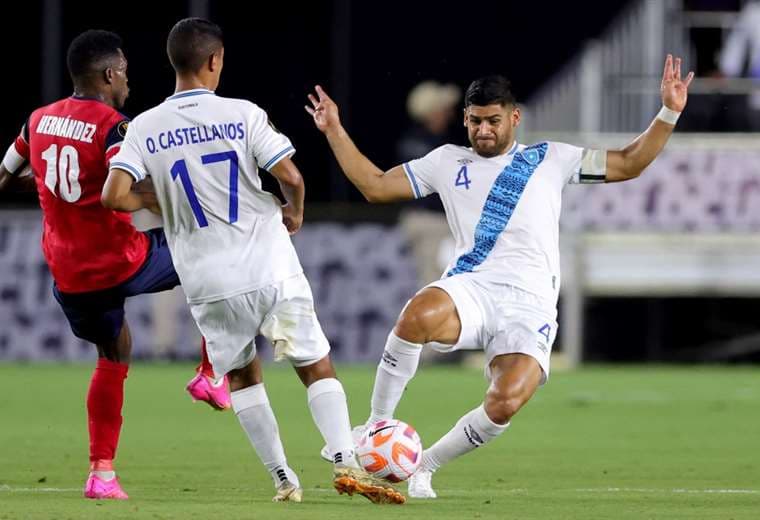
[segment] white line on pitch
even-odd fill
[[[760,490],[748,489],[684,489],[680,488],[666,489],[634,488],[584,488],[580,489],[575,489],[576,492],[590,492],[613,493],[625,492],[636,493],[671,493],[694,494],[760,494]]]
[[[44,493],[69,492],[82,491],[82,488],[62,488],[42,487],[38,488],[28,487],[14,487],[7,485],[0,485],[0,492],[6,492],[33,493],[37,492]]]

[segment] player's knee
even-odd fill
[[[430,316],[426,313],[424,308],[412,301],[404,310],[399,317],[394,331],[398,337],[407,341],[414,343],[427,343],[432,334],[433,325]]]
[[[415,343],[426,343],[430,341],[434,334],[436,325],[438,321],[435,309],[428,305],[425,298],[414,297],[404,309],[398,319],[394,331],[397,336],[407,341]]]
[[[484,405],[486,413],[491,421],[497,424],[505,424],[510,421],[512,417],[516,415],[519,410],[523,405],[525,401],[521,396],[513,395],[501,392],[488,392]]]

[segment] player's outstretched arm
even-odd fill
[[[155,193],[148,191],[137,192],[132,190],[134,179],[130,173],[118,168],[112,168],[110,171],[105,183],[101,195],[101,202],[104,207],[118,211],[131,212],[137,211],[141,209],[147,209],[157,214],[160,214],[160,209],[158,205]]]
[[[673,56],[669,54],[666,59],[661,85],[661,93],[663,108],[644,133],[640,135],[622,150],[607,152],[606,177],[606,182],[617,182],[636,178],[656,157],[664,147],[667,141],[673,132],[679,114],[684,110],[687,100],[687,90],[694,76],[694,72],[690,72],[683,80],[681,74],[681,58]]]
[[[10,185],[13,179],[13,175],[5,168],[5,166],[0,164],[0,191],[4,190],[8,186]]]
[[[31,171],[28,161],[19,162],[22,158],[15,154],[17,164],[11,166],[7,166],[4,159],[0,164],[0,191],[4,190],[26,192],[36,192],[36,182],[33,174],[26,175]],[[11,147],[15,147],[12,143]]]
[[[282,193],[286,200],[286,204],[282,205],[282,213],[283,223],[291,235],[295,234],[300,228],[303,222],[305,187],[302,176],[293,162],[290,158],[284,158],[272,167],[270,172],[277,180],[281,189]]]
[[[318,129],[324,133],[333,152],[343,172],[371,204],[413,199],[414,195],[413,189],[401,166],[397,166],[385,173],[359,151],[340,122],[337,105],[320,86],[315,86],[316,96],[312,94],[307,95],[312,106],[305,106],[306,111],[312,116]]]

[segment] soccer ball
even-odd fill
[[[393,482],[400,482],[409,478],[417,469],[421,462],[423,449],[420,438],[415,429],[402,421],[392,419],[379,421],[371,425],[365,432],[357,444],[356,454],[362,467],[367,471],[377,477]]]

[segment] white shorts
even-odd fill
[[[456,275],[433,282],[426,287],[434,287],[444,290],[453,300],[461,321],[461,331],[457,344],[428,343],[430,347],[443,353],[461,349],[484,349],[486,356],[486,377],[490,378],[490,362],[498,355],[518,353],[529,355],[538,362],[543,372],[541,384],[546,383],[550,370],[550,354],[557,330],[556,308],[538,296],[513,286],[490,282],[480,273],[466,273]]]
[[[263,334],[273,345],[275,362],[288,358],[295,367],[307,366],[320,360],[329,353],[330,347],[316,316],[310,286],[304,274],[300,274],[251,292],[212,302],[191,305],[191,312],[206,341],[208,356],[218,378],[232,370],[242,368],[251,362],[256,354],[255,336]]]

